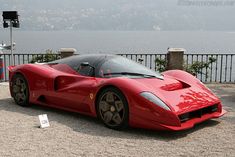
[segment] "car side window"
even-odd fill
[[[90,66],[84,66],[80,65],[78,68],[77,72],[81,75],[86,76],[94,76],[94,69]]]

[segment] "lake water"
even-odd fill
[[[165,53],[168,47],[176,47],[185,48],[188,53],[235,53],[235,32],[194,31],[21,31],[14,29],[13,34],[14,41],[16,42],[16,48],[15,53],[34,53],[45,52],[45,50],[50,49],[56,51],[62,48],[66,47],[73,48],[77,49],[77,52],[81,54],[88,53],[158,53]],[[0,29],[0,42],[4,41],[5,43],[9,43],[9,29]]]

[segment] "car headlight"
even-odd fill
[[[159,98],[153,94],[149,92],[143,92],[141,93],[140,94],[140,95],[151,102],[164,109],[167,110],[171,111],[171,109]]]

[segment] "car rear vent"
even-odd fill
[[[218,109],[218,104],[217,104],[207,107],[194,111],[186,113],[183,114],[178,116],[181,122],[184,122],[191,119],[195,118],[199,118],[206,114],[210,114],[217,111]]]

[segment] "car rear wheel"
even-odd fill
[[[120,90],[116,89],[117,88],[109,87],[111,88],[107,88],[100,93],[97,103],[97,114],[99,119],[101,119],[104,124],[109,128],[119,130],[127,127],[128,126],[129,112],[128,105],[127,101],[125,97]]]
[[[23,75],[19,74],[15,74],[12,79],[12,95],[16,103],[21,106],[29,106],[29,90],[27,81],[24,77]]]

